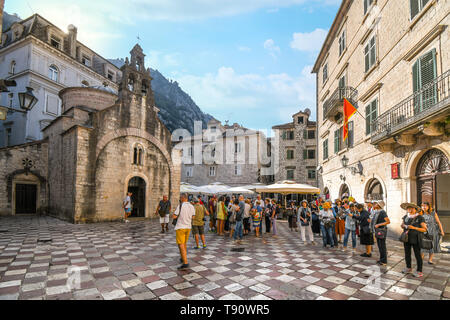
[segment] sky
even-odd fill
[[[181,88],[190,95],[201,109],[221,121],[236,122],[252,129],[270,130],[272,126],[292,121],[292,114],[309,107],[312,112],[311,120],[316,120],[315,77],[311,70],[340,4],[340,0],[117,0],[80,0],[76,1],[56,0],[5,0],[5,12],[16,13],[23,19],[37,12],[67,33],[67,25],[72,24],[78,28],[78,40],[106,58],[125,58],[136,43],[140,44],[146,55],[145,66],[158,70],[167,78],[178,82]]]

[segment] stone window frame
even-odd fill
[[[324,85],[327,81],[329,77],[328,72],[328,62],[327,62],[323,65],[322,70],[322,77],[323,79],[322,84]]]
[[[17,64],[15,60],[12,60],[10,64],[10,69],[9,73],[10,75],[14,75],[15,73],[15,71]]]
[[[60,68],[58,68],[58,66],[52,63],[52,64],[49,65],[48,70],[48,78],[53,81],[59,83],[61,72],[60,73]]]
[[[364,73],[367,77],[371,72],[378,64],[378,38],[376,32],[375,33],[368,37],[366,38],[368,39],[364,44],[363,51],[364,61],[363,66],[364,64]],[[373,51],[374,53],[373,62],[371,65],[371,58],[372,48],[374,49]],[[368,65],[366,65],[366,58],[368,55]],[[372,39],[373,41],[373,45],[371,45]],[[368,52],[366,52],[366,49],[368,49]]]
[[[44,104],[43,113],[51,116],[56,117],[60,115],[61,113],[61,100],[58,95],[52,92],[46,91],[45,90],[44,97]],[[48,105],[48,100],[49,96],[55,96],[58,102],[57,111],[57,113],[50,112],[47,107]]]
[[[242,174],[242,167],[238,164],[237,163],[234,167],[234,175],[237,176],[241,176]]]
[[[84,51],[81,51],[80,58],[80,62],[85,66],[89,68],[92,68],[93,62],[93,57],[94,56],[90,55]],[[86,65],[86,61],[89,61],[88,65],[87,63]]]
[[[346,28],[343,28],[341,33],[338,39],[339,51],[339,57],[340,57],[345,53],[347,46],[346,40],[347,42],[346,33]]]
[[[307,179],[311,180],[315,180],[317,176],[316,173],[316,169],[314,168],[308,168],[307,166]],[[312,175],[310,174],[313,173]]]
[[[289,180],[294,180],[295,178],[295,170],[293,169],[286,169],[286,179]],[[290,174],[288,173],[292,173],[292,177]]]
[[[213,177],[215,177],[217,173],[216,166],[209,166],[209,169],[208,176]]]
[[[287,148],[286,151],[286,160],[293,160],[295,157],[295,150],[292,148]],[[290,157],[289,155],[291,152],[292,156]]]
[[[132,145],[132,164],[136,166],[144,166],[145,157],[144,156],[146,152],[145,148],[144,147],[141,143],[137,142]]]
[[[188,166],[186,167],[185,176],[188,177],[193,177],[194,167],[192,166]]]

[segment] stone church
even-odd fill
[[[122,75],[117,96],[109,87],[69,87],[60,91],[59,96],[62,101],[62,114],[48,125],[43,131],[43,140],[0,149],[0,215],[33,214],[46,214],[75,223],[82,223],[119,220],[123,217],[122,201],[128,191],[133,192],[132,201],[133,205],[132,216],[139,217],[150,217],[154,216],[157,205],[163,195],[168,195],[174,205],[178,200],[180,183],[181,153],[177,150],[172,150],[171,141],[171,134],[158,117],[151,86],[150,68],[145,69],[143,50],[138,44],[131,51],[131,59],[127,59],[121,69]]]

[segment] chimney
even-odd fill
[[[77,33],[77,28],[73,25],[71,23],[68,27],[68,31],[69,35],[68,37],[69,41],[69,46],[70,56],[76,59],[76,51]]]

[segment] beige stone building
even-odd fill
[[[301,183],[317,186],[317,177],[316,173],[317,165],[317,147],[316,122],[308,120],[311,113],[309,109],[305,109],[304,111],[300,111],[292,116],[293,120],[292,122],[272,127],[274,134],[278,136],[278,152],[275,153],[278,158],[278,169],[275,174],[275,181],[292,180]]]
[[[391,222],[390,230],[400,231],[401,218],[405,212],[398,207],[402,202],[409,201],[420,203],[428,201],[435,207],[444,224],[445,233],[450,233],[450,144],[449,140],[450,114],[449,76],[450,72],[450,33],[448,27],[450,20],[450,1],[446,0],[366,0],[356,1],[344,0],[330,29],[313,69],[317,76],[317,108],[319,144],[320,186],[333,200],[347,192],[360,201],[367,199],[384,199]],[[349,123],[349,139],[344,143],[342,138],[343,116],[343,98],[347,98],[358,110]]]
[[[231,186],[239,186],[260,183],[269,183],[273,181],[273,170],[271,166],[271,146],[263,132],[246,128],[236,123],[232,125],[224,124],[213,118],[208,124],[207,128],[192,136],[185,130],[186,135],[178,137],[176,131],[173,133],[174,139],[183,140],[174,147],[182,152],[182,166],[181,181],[198,186],[219,182]]]
[[[144,55],[140,46],[136,45],[131,52],[131,60],[127,59],[121,70],[118,95],[108,87],[91,88],[87,87],[72,87],[61,90],[59,96],[62,102],[62,115],[53,120],[44,130],[44,140],[0,149],[0,213],[9,215],[45,212],[53,216],[76,223],[119,220],[123,216],[122,201],[127,191],[133,192],[133,216],[142,217],[150,217],[154,215],[158,203],[163,195],[169,195],[172,203],[176,203],[179,197],[181,154],[177,151],[172,152],[171,141],[171,134],[158,118],[150,83],[150,70],[145,68]]]

